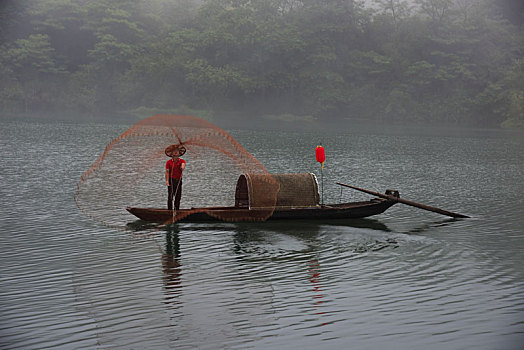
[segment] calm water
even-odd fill
[[[321,141],[325,147],[328,161],[323,174],[325,202],[338,202],[369,197],[334,185],[338,181],[374,190],[398,189],[404,198],[471,215],[473,219],[455,220],[399,204],[374,219],[326,223],[180,224],[163,228],[145,227],[129,215],[127,231],[108,228],[80,213],[73,199],[77,181],[109,142],[130,125],[4,122],[0,126],[0,226],[0,349],[164,349],[271,348],[322,349],[522,349],[524,330],[524,135],[493,131],[471,132],[465,135],[413,131],[406,134],[387,132],[380,134],[350,131],[343,133],[231,131],[232,135],[273,172],[315,172],[321,179],[313,148]]]

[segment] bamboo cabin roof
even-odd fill
[[[270,175],[252,174],[243,174],[238,177],[235,195],[235,206],[248,208],[277,206],[278,207],[309,207],[319,205],[320,199],[318,188],[318,183],[315,175],[311,173],[299,173],[295,174],[274,174]]]

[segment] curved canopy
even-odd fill
[[[235,207],[255,208],[268,207],[274,206],[281,207],[306,207],[319,205],[320,199],[317,180],[314,174],[310,173],[299,173],[295,174],[242,174],[237,181],[235,197]],[[268,191],[268,186],[276,181],[279,187],[277,194],[276,205],[273,191]]]

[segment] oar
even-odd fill
[[[337,182],[336,184],[346,187],[350,188],[366,193],[379,197],[394,201],[408,205],[426,210],[448,216],[456,218],[469,218],[469,216],[457,213],[452,212],[438,208],[418,203],[400,198],[394,196],[373,191],[364,189],[349,185]]]

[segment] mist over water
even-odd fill
[[[522,71],[524,5],[521,0],[416,0],[272,1],[157,0],[139,1],[1,0],[0,5],[0,115],[36,114],[80,119],[95,115],[125,113],[143,117],[163,113],[215,116],[235,122],[260,123],[270,120],[362,120],[374,123],[426,124],[452,126],[522,128],[523,100]]]
[[[335,185],[335,180],[382,192],[387,188],[397,189],[404,198],[469,215],[472,219],[452,219],[398,204],[382,214],[365,220],[316,222],[180,224],[164,227],[146,224],[129,215],[122,218],[128,227],[123,231],[108,228],[83,215],[72,200],[78,179],[109,143],[130,125],[28,122],[2,122],[0,134],[1,226],[0,347],[8,349],[65,348],[87,349],[106,348],[192,349],[236,348],[317,348],[396,349],[416,348],[437,349],[519,349],[523,341],[524,321],[524,255],[523,214],[524,136],[502,131],[469,131],[466,135],[455,132],[410,130],[404,134],[384,127],[379,130],[346,128],[337,132],[322,130],[296,131],[232,130],[228,131],[272,173],[295,172],[314,172],[324,185],[326,203],[358,200],[370,197]],[[198,193],[198,177],[193,174],[182,199],[183,208],[190,200],[207,203]],[[325,148],[327,160],[322,176],[313,149],[320,141]]]

